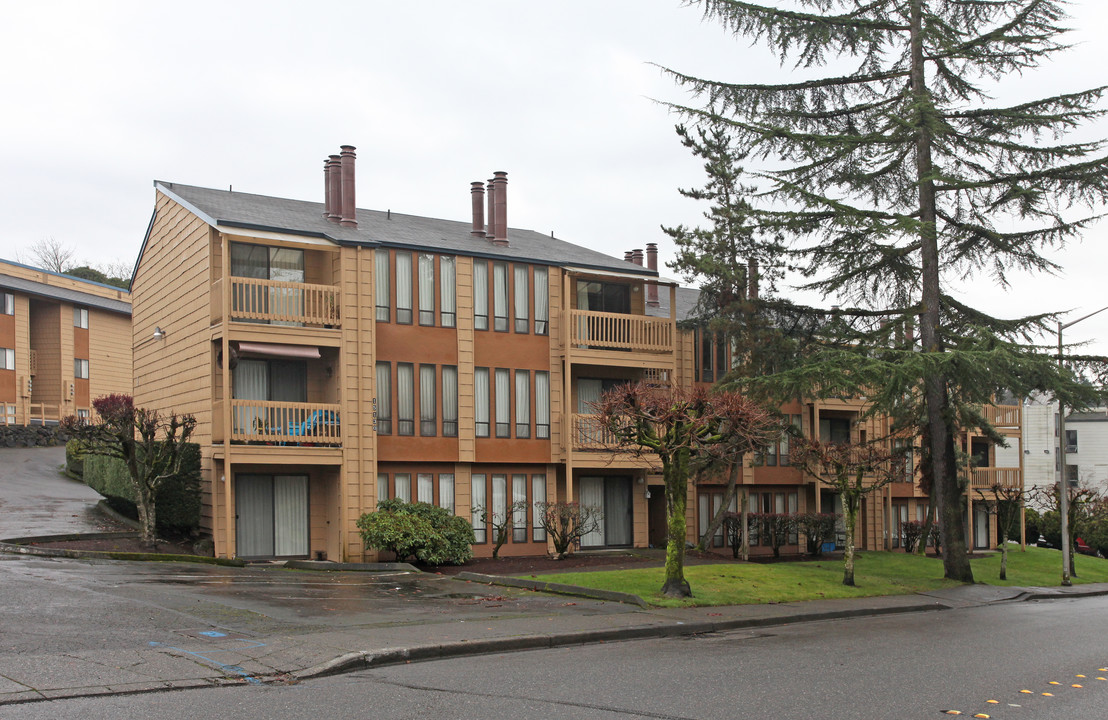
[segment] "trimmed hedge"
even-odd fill
[[[155,498],[157,529],[161,531],[188,533],[199,527],[201,503],[200,484],[200,449],[198,444],[188,443],[184,449],[180,473],[164,481]],[[93,455],[80,456],[79,447],[75,440],[67,443],[67,466],[71,472],[80,476],[87,485],[101,494],[112,508],[128,517],[137,518],[134,492],[127,469],[121,460],[105,456]]]

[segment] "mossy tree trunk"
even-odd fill
[[[844,552],[844,570],[843,585],[855,587],[855,533],[859,504],[859,494],[848,491],[841,493],[841,501],[845,527]]]
[[[663,469],[667,506],[667,542],[664,583],[661,591],[663,595],[673,598],[692,597],[691,588],[683,574],[685,555],[688,472],[689,450],[681,449],[668,458],[663,458]]]

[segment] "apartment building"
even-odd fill
[[[477,554],[491,554],[490,535],[480,511],[512,517],[512,532],[503,554],[546,553],[548,539],[533,523],[536,502],[572,497],[605,508],[604,526],[582,543],[587,547],[647,545],[650,466],[639,458],[599,450],[602,441],[589,404],[611,383],[676,373],[679,345],[674,314],[659,318],[645,312],[659,293],[673,297],[676,288],[643,263],[617,259],[549,235],[507,227],[507,174],[469,185],[470,223],[355,208],[354,148],[347,147],[324,163],[324,202],[306,202],[157,181],[155,210],[133,280],[136,403],[196,416],[203,471],[203,525],[213,536],[217,555],[249,558],[314,557],[353,561],[368,559],[354,523],[382,499],[395,497],[436,503],[474,521]]]
[[[956,441],[967,460],[963,471],[967,486],[963,500],[968,546],[972,549],[994,548],[998,540],[994,500],[993,485],[1018,488],[1023,486],[1022,406],[1000,403],[982,408],[986,418],[1007,441],[1007,446],[995,445],[976,431],[962,432]],[[841,498],[831,485],[806,473],[789,463],[790,437],[784,434],[779,442],[745,459],[738,481],[740,493],[728,508],[736,513],[743,497],[750,512],[773,513],[817,512],[841,513]],[[920,487],[920,469],[915,449],[906,454],[896,480],[862,499],[855,543],[859,549],[886,550],[904,547],[903,523],[912,520],[923,521],[931,508],[929,496]],[[819,400],[799,400],[780,407],[803,436],[826,442],[862,443],[886,438],[892,447],[919,447],[919,438],[895,437],[888,417],[868,415],[865,401],[852,398],[827,398]],[[681,367],[692,366],[682,377],[682,382],[712,384],[730,369],[730,345],[699,329],[682,334],[692,336],[683,342]],[[727,477],[703,477],[693,489],[696,501],[689,504],[690,541],[700,538],[724,500]],[[677,319],[689,319],[697,301],[697,290],[681,288],[677,289]],[[803,535],[794,532],[781,551],[789,555],[805,551]],[[770,554],[769,540],[751,533],[751,555]],[[722,528],[712,538],[715,548],[726,544]],[[843,536],[841,525],[835,543],[841,548]],[[1022,529],[1014,537],[1022,539]]]
[[[10,425],[55,424],[68,415],[89,416],[92,400],[101,395],[131,392],[131,293],[122,289],[5,260],[0,260],[0,424]]]
[[[1065,422],[1065,446],[1066,474],[1070,484],[1079,484],[1104,491],[1108,490],[1108,408],[1092,408],[1086,411],[1068,411]],[[1039,397],[1025,404],[1026,483],[1028,488],[1054,486],[1061,476],[1061,458],[1059,436],[1058,404],[1047,397]]]
[[[478,556],[493,552],[486,514],[512,518],[504,555],[545,554],[549,541],[534,522],[536,502],[571,499],[604,509],[603,526],[582,540],[582,548],[661,546],[665,540],[665,504],[660,471],[648,458],[611,450],[591,406],[608,387],[632,380],[709,384],[726,369],[726,347],[676,326],[694,307],[697,293],[659,278],[654,245],[617,259],[547,234],[507,227],[507,174],[469,185],[469,223],[356,208],[353,147],[324,162],[322,204],[156,181],[154,214],[133,277],[136,402],[142,406],[193,414],[202,451],[203,527],[214,536],[216,555],[249,558],[315,557],[358,562],[375,556],[364,549],[354,523],[382,499],[394,497],[435,503],[473,521]],[[786,439],[744,468],[742,480],[751,509],[781,511],[837,509],[837,497],[789,465]],[[806,432],[831,437],[878,437],[880,420],[864,419],[858,402],[824,400],[783,407]],[[906,482],[869,501],[859,539],[861,547],[895,546],[900,534],[894,518],[919,516],[926,504],[914,483]],[[689,540],[722,499],[722,487],[710,481],[690,484]],[[975,469],[974,484],[986,483],[995,463]]]

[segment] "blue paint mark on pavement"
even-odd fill
[[[265,643],[254,641],[238,640],[245,644],[239,647],[222,650],[208,650],[204,654],[157,642],[152,641],[148,644],[153,647],[177,651],[209,662],[217,666],[220,670],[242,676],[247,681],[254,684],[261,684],[260,680],[254,677],[240,666],[227,664],[206,655],[265,647]],[[213,637],[226,636],[222,633],[206,632],[200,634]]]

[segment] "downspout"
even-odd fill
[[[232,285],[230,270],[229,242],[226,234],[220,232],[221,244],[221,267],[223,291],[221,295],[221,315],[223,322],[221,343],[222,347],[222,384],[224,447],[223,471],[225,528],[224,546],[226,558],[234,558],[234,540],[235,534],[232,483],[233,485],[231,438],[233,431],[232,422],[230,360],[230,339],[229,341]]]

